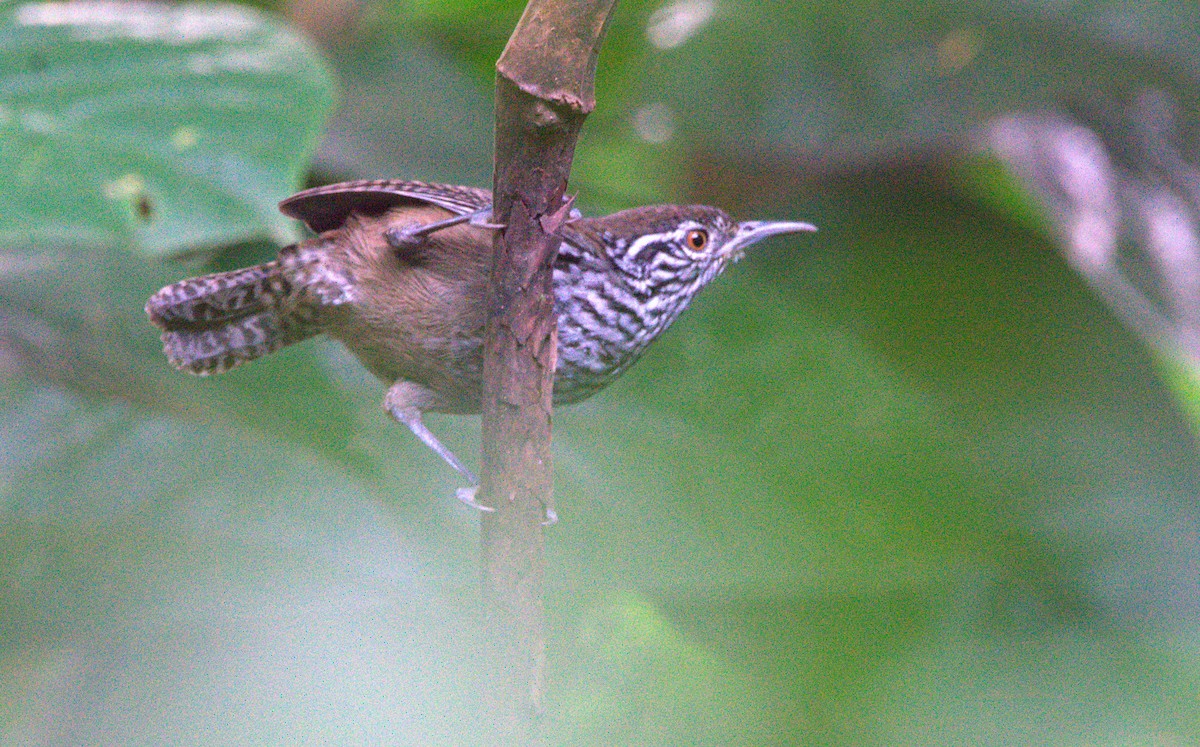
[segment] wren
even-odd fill
[[[161,329],[165,355],[174,367],[200,376],[220,373],[322,332],[339,341],[373,374],[388,384],[384,407],[471,483],[458,496],[472,505],[479,479],[423,425],[423,412],[470,414],[481,411],[483,334],[486,318],[485,300],[492,260],[491,193],[477,188],[393,180],[347,182],[306,190],[281,202],[282,213],[305,222],[318,235],[280,250],[275,260],[254,267],[184,280],[160,289],[145,305],[152,323]],[[817,230],[806,222],[734,221],[721,209],[697,205],[659,205],[635,208],[598,218],[572,217],[561,229],[562,242],[553,266],[553,288],[558,325],[558,361],[553,390],[554,405],[577,403],[599,391],[632,365],[704,287],[754,243],[773,235]]]

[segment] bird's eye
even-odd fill
[[[692,229],[686,235],[685,239],[688,246],[692,249],[698,251],[703,249],[708,244],[708,236],[707,232],[701,229]]]

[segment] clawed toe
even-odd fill
[[[456,490],[456,497],[464,504],[482,512],[495,512],[495,508],[479,503],[476,499],[479,489],[479,485],[473,485],[473,486],[460,488]],[[544,514],[545,518],[540,524],[544,527],[548,527],[557,523],[559,518],[555,510],[551,508],[547,507]]]
[[[421,224],[413,222],[398,228],[394,227],[384,230],[384,238],[393,249],[410,249],[422,245],[426,240],[426,236],[417,232]]]
[[[456,496],[461,502],[482,512],[495,512],[495,508],[481,504],[476,501],[476,497],[479,489],[479,485],[472,486],[457,489]]]

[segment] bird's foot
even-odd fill
[[[497,509],[477,502],[476,498],[480,486],[477,484],[469,487],[465,487],[457,489],[456,496],[461,502],[482,512],[493,512]]]
[[[495,508],[479,503],[476,498],[479,490],[479,485],[471,486],[457,489],[456,496],[464,504],[482,512],[495,512]],[[556,512],[553,508],[546,507],[544,510],[544,519],[541,523],[541,526],[546,527],[554,525],[558,522],[559,518]]]
[[[420,223],[413,222],[400,227],[388,228],[384,233],[385,241],[393,248],[399,250],[416,248],[422,245],[426,240],[425,234],[417,232],[422,227]]]

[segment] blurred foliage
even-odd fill
[[[9,187],[0,194],[1,234],[7,243],[35,241],[133,245],[152,254],[174,253],[268,236],[282,241],[294,238],[297,232],[277,213],[272,197],[293,187],[304,170],[332,100],[330,76],[316,54],[300,37],[251,13],[204,6],[181,6],[176,9],[132,6],[123,12],[97,3],[75,13],[57,4],[9,4],[0,43],[4,98],[0,167],[9,177]]]
[[[739,214],[814,220],[822,233],[762,245],[710,289],[634,370],[598,397],[556,415],[557,525],[548,534],[552,687],[546,726],[549,744],[1111,745],[1200,743],[1200,464],[1188,424],[1146,350],[1071,273],[1022,188],[970,144],[974,130],[998,113],[1049,106],[1057,98],[1162,87],[1195,113],[1200,31],[1190,2],[759,3],[630,1],[619,7],[600,61],[599,102],[578,149],[573,187],[592,213],[655,200],[712,200]],[[335,345],[309,342],[213,380],[170,372],[140,308],[157,286],[199,270],[258,262],[293,231],[272,209],[298,183],[311,157],[318,178],[398,176],[484,185],[489,181],[492,65],[521,9],[517,2],[294,0],[279,7],[321,40],[324,55],[274,17],[237,5],[83,5],[88,23],[31,22],[68,16],[62,4],[0,4],[0,380],[0,744],[475,743],[476,516],[452,499],[456,476],[381,412],[382,387]],[[478,452],[476,418],[429,419],[458,454]],[[314,155],[333,97],[326,63],[336,71],[342,102]]]

